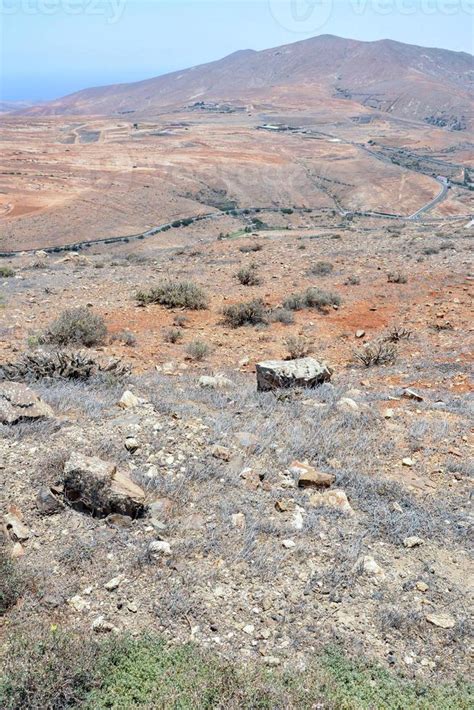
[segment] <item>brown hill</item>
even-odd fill
[[[322,101],[330,99],[351,100],[368,108],[384,111],[407,118],[425,120],[469,123],[472,115],[472,81],[474,74],[473,57],[466,53],[408,45],[390,40],[363,42],[324,35],[276,48],[262,51],[243,50],[217,61],[139,82],[90,88],[28,110],[35,115],[68,114],[127,115],[131,118],[155,115],[163,110],[204,101],[239,103],[244,106],[305,108],[320,107]],[[336,109],[340,102],[330,104]]]

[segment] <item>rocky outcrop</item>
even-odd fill
[[[52,418],[54,414],[50,406],[44,402],[37,396],[35,392],[23,384],[14,382],[4,382],[0,384],[0,424],[15,424],[22,421],[34,420],[42,418]]]
[[[74,509],[91,514],[95,517],[103,518],[112,513],[116,513],[134,518],[142,516],[145,510],[145,495],[143,489],[132,481],[128,473],[118,471],[114,464],[95,457],[89,457],[74,452],[64,466],[64,499]]]
[[[313,388],[321,384],[330,380],[333,371],[325,364],[311,357],[307,357],[289,361],[281,360],[276,360],[260,362],[256,364],[257,384],[258,391],[267,391],[282,388],[296,387]]]

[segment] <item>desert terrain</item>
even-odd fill
[[[0,472],[3,483],[1,622],[6,680],[0,684],[1,705],[7,708],[178,708],[465,709],[472,707],[472,547],[472,223],[472,131],[430,124],[401,101],[399,115],[346,98],[308,99],[309,87],[284,91],[266,87],[257,108],[244,95],[225,108],[176,99],[174,108],[153,105],[153,115],[103,115],[103,102],[91,111],[89,92],[83,116],[76,99],[1,116],[0,199]],[[273,361],[292,367],[309,356],[326,375],[319,385],[257,389],[258,363]],[[100,481],[107,471],[119,481],[120,504]],[[174,652],[157,667],[155,636]],[[443,85],[453,107],[460,99],[448,82]],[[107,674],[97,659],[106,652]],[[120,666],[120,648],[131,662]]]

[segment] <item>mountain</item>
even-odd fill
[[[300,109],[316,107],[329,100],[349,100],[367,107],[411,119],[453,120],[468,121],[472,111],[472,81],[474,77],[473,56],[467,53],[414,46],[390,40],[363,42],[326,35],[316,37],[276,48],[260,51],[246,50],[237,52],[217,61],[139,82],[86,89],[57,100],[45,103],[27,112],[39,115],[127,115],[134,117],[151,117],[163,111],[202,101],[235,102],[246,105]]]

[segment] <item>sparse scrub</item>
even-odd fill
[[[243,303],[245,302],[230,305],[224,308],[223,313],[225,323],[234,328],[249,325],[254,325],[267,323],[267,313],[263,301],[258,299]]]
[[[259,252],[263,249],[263,245],[260,243],[256,242],[251,244],[243,245],[239,248],[240,252],[245,253]]]
[[[341,303],[341,299],[339,295],[332,292],[326,291],[315,287],[311,287],[301,294],[294,294],[286,299],[283,304],[283,307],[292,310],[300,310],[304,308],[313,308],[323,312],[332,306],[339,306]]]
[[[360,285],[360,278],[355,275],[351,275],[346,278],[346,279],[344,283],[346,285]]]
[[[164,338],[165,342],[174,344],[180,341],[183,336],[183,331],[179,328],[168,328],[164,334]]]
[[[281,323],[287,325],[293,324],[295,319],[293,311],[286,308],[278,308],[272,311],[271,316],[272,321]]]
[[[311,342],[306,337],[302,336],[290,336],[284,341],[286,346],[288,353],[287,359],[291,360],[305,357],[309,355],[313,350],[313,346]]]
[[[318,261],[310,267],[309,272],[310,275],[319,276],[326,276],[330,274],[334,269],[333,265],[329,262],[322,261]]]
[[[204,291],[195,283],[186,281],[176,282],[169,281],[152,288],[148,291],[139,291],[136,295],[136,299],[139,305],[158,304],[170,308],[184,308],[192,310],[201,310],[207,308],[207,297]]]
[[[396,271],[398,272],[389,272],[387,275],[387,279],[389,283],[405,284],[409,281],[407,277],[404,273]]]
[[[389,364],[393,364],[395,362],[397,355],[397,351],[395,346],[392,342],[384,340],[379,340],[371,343],[367,343],[364,347],[359,350],[354,352],[354,357],[357,362],[367,367]]]
[[[104,344],[107,336],[107,328],[103,317],[95,313],[90,309],[86,307],[79,307],[65,310],[49,327],[44,336],[44,340],[55,345],[63,346],[72,345],[81,345],[87,347],[91,347]]]
[[[428,255],[434,255],[439,253],[439,248],[434,246],[428,246],[423,249],[423,254]]]
[[[184,328],[188,320],[187,317],[181,314],[177,314],[174,318],[173,321],[173,325],[179,328]]]
[[[129,347],[133,347],[137,344],[137,340],[135,335],[131,331],[123,330],[113,334],[111,338],[112,342],[119,342]]]
[[[397,343],[403,340],[409,340],[411,336],[411,331],[406,328],[402,326],[395,326],[390,330],[388,334],[384,336],[383,340],[386,342]]]
[[[200,340],[196,340],[190,343],[189,343],[186,349],[187,356],[191,359],[197,361],[201,361],[205,359],[209,356],[211,352],[211,348],[208,344]]]
[[[14,277],[15,275],[15,271],[10,266],[4,265],[6,266],[0,266],[0,278],[7,278]]]
[[[7,549],[0,543],[0,617],[6,614],[9,609],[14,606],[21,597],[25,589],[25,583],[24,576],[20,573],[16,564],[8,555]]]
[[[61,379],[66,380],[79,380],[84,381],[99,375],[110,377],[121,378],[129,373],[129,367],[121,363],[120,359],[110,359],[101,363],[81,352],[60,351],[41,351],[24,353],[18,361],[0,365],[0,381],[3,379],[13,381],[30,381]]]
[[[261,284],[261,279],[257,272],[257,267],[255,264],[251,264],[248,266],[242,267],[236,274],[237,278],[242,285],[253,286]]]

